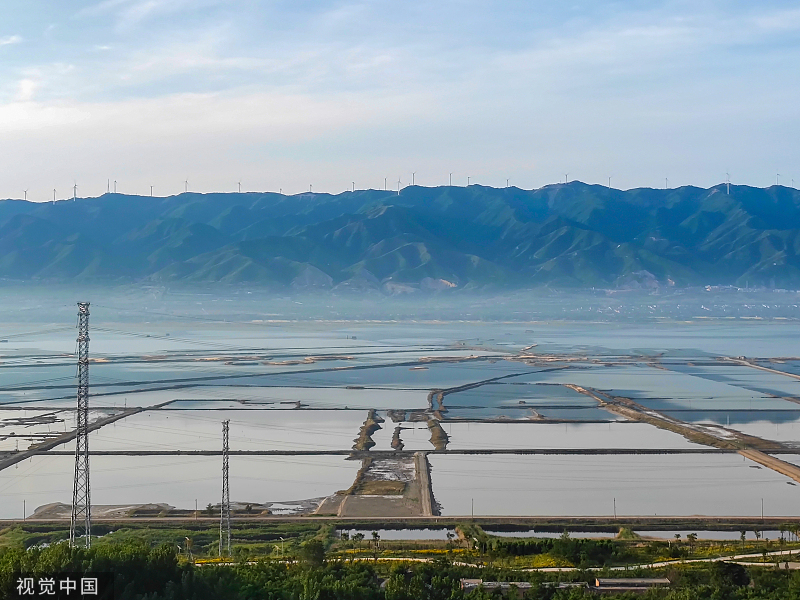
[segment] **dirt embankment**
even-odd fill
[[[436,419],[430,419],[427,423],[431,436],[430,441],[436,450],[445,450],[449,441],[449,437]]]
[[[421,516],[431,516],[438,515],[437,505],[434,499],[430,476],[430,465],[425,452],[416,452],[414,457],[416,470],[416,474],[420,498],[420,506]]]
[[[729,450],[739,450],[748,448],[766,451],[779,451],[787,449],[782,444],[769,440],[747,435],[740,432],[720,427],[712,427],[688,423],[673,418],[639,404],[629,398],[614,396],[609,396],[596,390],[571,384],[565,384],[568,388],[595,399],[602,408],[631,420],[647,423],[655,426],[681,435],[691,442]]]
[[[400,436],[401,427],[399,425],[395,427],[391,443],[391,446],[394,450],[401,451],[403,450],[404,446]]]
[[[371,436],[377,430],[381,429],[380,423],[384,423],[384,419],[378,415],[374,409],[370,409],[367,417],[360,429],[358,437],[354,441],[353,450],[363,451],[368,450],[376,445]]]
[[[768,455],[757,450],[749,449],[739,450],[739,454],[753,461],[793,479],[800,483],[800,468],[796,465],[789,463]]]

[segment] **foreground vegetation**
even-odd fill
[[[265,523],[236,525],[233,556],[222,561],[216,555],[219,531],[202,522],[176,527],[133,526],[97,528],[91,550],[69,548],[63,540],[67,531],[60,525],[26,524],[0,530],[0,598],[13,597],[19,573],[42,577],[61,572],[114,572],[117,600],[201,600],[210,599],[321,600],[332,599],[440,600],[497,598],[483,588],[466,595],[461,589],[460,578],[533,583],[529,591],[512,590],[511,597],[561,600],[590,597],[586,588],[558,589],[558,582],[592,582],[595,577],[667,577],[672,583],[668,589],[652,589],[643,597],[670,599],[800,599],[800,571],[787,570],[784,562],[772,563],[768,552],[782,547],[800,552],[797,542],[744,542],[710,543],[693,539],[668,542],[641,540],[624,529],[616,539],[599,540],[573,539],[566,535],[553,539],[519,539],[490,537],[473,524],[459,526],[460,537],[430,542],[382,541],[379,536],[338,536],[332,524],[302,523]],[[634,566],[667,558],[701,558],[755,552],[748,562],[762,561],[764,566],[676,561],[658,569]],[[545,572],[535,569],[554,566],[571,567],[567,572]],[[628,568],[611,570],[620,564]]]
[[[0,551],[0,598],[13,597],[18,573],[47,577],[60,572],[114,572],[116,596],[119,600],[358,600],[362,599],[409,600],[456,600],[467,597],[477,600],[496,597],[482,589],[467,595],[460,589],[460,578],[467,577],[498,581],[528,581],[534,585],[525,595],[512,591],[515,597],[561,600],[589,597],[586,589],[560,589],[546,585],[558,580],[591,582],[595,576],[614,577],[612,571],[576,571],[562,574],[518,571],[499,567],[482,568],[455,564],[445,556],[428,563],[326,560],[324,545],[318,541],[305,542],[296,563],[265,559],[252,563],[235,562],[224,564],[198,566],[180,557],[175,546],[165,544],[154,548],[142,541],[98,545],[90,550],[69,548],[64,542],[45,548],[7,548]],[[800,573],[772,567],[743,567],[729,563],[711,563],[701,567],[675,566],[657,571],[641,570],[624,573],[629,576],[667,576],[672,583],[669,589],[650,590],[644,597],[670,599],[789,599],[800,598]]]

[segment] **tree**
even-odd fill
[[[746,569],[742,565],[721,561],[712,563],[710,568],[711,572],[711,581],[719,588],[741,587],[750,584],[750,579]]]
[[[378,548],[380,537],[377,531],[372,531],[373,547],[374,556],[374,560],[377,561]]]
[[[360,552],[360,548],[361,542],[364,538],[365,537],[363,533],[360,532],[353,535],[353,540],[357,546]]]
[[[695,543],[697,539],[697,534],[695,533],[690,533],[686,535],[689,541],[690,549],[690,553],[693,553],[694,542]]]
[[[741,532],[740,530],[740,537],[742,548],[743,550],[744,548],[744,547],[746,539],[746,531],[742,530]]]
[[[325,547],[322,541],[315,539],[304,542],[301,546],[301,557],[306,564],[315,567],[319,567],[324,564],[325,556]]]

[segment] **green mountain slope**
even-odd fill
[[[398,193],[370,190],[335,195],[306,193],[295,196],[266,193],[226,194],[183,194],[163,199],[109,194],[100,197],[39,204],[14,200],[0,201],[0,278],[12,280],[210,282],[261,284],[277,288],[374,289],[390,293],[488,287],[610,287],[614,288],[743,284],[800,289],[800,191],[779,186],[764,189],[742,186],[702,188],[616,190],[574,182],[527,191],[516,188],[496,189],[482,186],[425,188],[412,185]]]

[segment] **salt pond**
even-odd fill
[[[443,515],[470,515],[473,501],[475,514],[488,515],[598,516],[615,514],[624,516],[645,515],[726,515],[759,516],[763,497],[765,516],[800,516],[800,487],[786,484],[793,482],[784,476],[755,464],[737,455],[718,455],[518,456],[468,456],[430,455],[431,477],[435,499],[442,505]]]
[[[450,438],[448,449],[525,448],[661,448],[666,449],[689,448],[702,448],[703,446],[689,441],[679,434],[657,428],[646,423],[612,423],[554,424],[530,422],[521,423],[447,423],[442,425]]]
[[[91,459],[92,503],[97,504],[130,505],[145,503],[166,503],[182,509],[194,509],[196,499],[200,508],[220,502],[220,483],[221,459],[212,457],[166,457],[96,456]],[[340,457],[230,457],[230,488],[232,502],[277,502],[326,496],[351,485],[361,463]],[[29,516],[34,507],[54,502],[70,503],[72,496],[72,478],[74,459],[68,456],[36,456],[0,473],[0,518],[18,518],[22,516],[23,500],[27,503]]]
[[[235,450],[347,450],[351,448],[368,411],[242,411],[217,410],[213,411],[144,411],[90,433],[89,446],[94,450],[221,450],[221,421],[230,420],[230,449]],[[69,449],[74,448],[73,443],[64,446]]]

